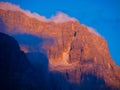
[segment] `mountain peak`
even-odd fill
[[[78,20],[74,18],[69,16],[66,14],[62,12],[57,12],[57,14],[48,19],[46,17],[42,16],[37,13],[32,13],[28,10],[24,10],[20,8],[20,6],[6,2],[0,2],[0,9],[8,11],[15,11],[13,12],[19,11],[32,18],[34,18],[40,21],[48,22],[61,23],[71,21],[76,21]]]
[[[1,32],[7,33],[10,34],[17,39],[22,49],[26,51],[27,52],[43,52],[48,56],[49,60],[49,69],[52,71],[58,71],[64,75],[66,79],[70,82],[74,82],[79,84],[82,83],[83,77],[85,77],[84,74],[89,76],[89,74],[95,75],[98,78],[96,79],[103,78],[106,84],[111,87],[115,87],[119,88],[120,84],[120,68],[116,66],[110,55],[107,43],[105,39],[94,30],[91,28],[79,23],[78,21],[75,21],[70,18],[66,15],[62,13],[59,13],[59,15],[51,18],[47,21],[52,20],[49,22],[43,21],[36,18],[32,18],[28,16],[22,11],[13,11],[9,10],[9,11],[1,9],[0,10],[0,26]],[[57,23],[60,21],[58,20],[63,20],[61,23]],[[64,17],[66,19],[64,22]]]

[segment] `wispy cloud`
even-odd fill
[[[95,34],[99,36],[101,36],[94,28],[90,27],[87,26],[88,31]]]
[[[16,11],[20,11],[24,13],[25,14],[30,17],[35,18],[41,21],[47,21],[46,17],[42,16],[40,16],[40,15],[36,13],[32,13],[28,10],[24,10],[19,7],[21,6],[16,5],[6,2],[0,2],[0,9],[7,10]]]
[[[20,6],[12,4],[13,3],[5,2],[0,2],[0,9],[7,10],[16,11],[20,11],[27,15],[27,16],[38,19],[38,20],[46,22],[50,22],[61,23],[71,21],[77,21],[77,19],[73,18],[62,12],[57,12],[57,14],[53,16],[50,16],[52,17],[48,19],[44,16],[42,16],[37,13],[32,13],[28,10],[24,10],[20,8]]]
[[[62,12],[59,12],[55,15],[51,16],[51,18],[47,19],[46,17],[42,16],[40,16],[40,15],[36,13],[32,13],[28,10],[24,10],[20,8],[21,7],[16,5],[6,2],[8,3],[2,2],[0,2],[0,9],[6,10],[17,11],[23,12],[24,14],[30,17],[35,18],[38,20],[46,22],[50,22],[61,23],[71,21],[78,21],[74,18],[69,17],[67,14],[66,14]],[[17,39],[20,44],[22,48],[20,48],[26,52],[34,51],[38,51],[43,50],[38,48],[41,47],[40,44],[41,41],[39,40],[42,38],[36,35],[33,35],[31,32],[22,30],[18,28],[17,28],[11,32],[9,32],[9,34],[12,33],[15,38]],[[93,33],[99,36],[101,36],[96,30],[91,27],[87,27],[89,32]],[[48,39],[43,38],[41,39],[45,41],[44,43],[46,44],[42,46],[49,45],[49,46],[51,45],[48,41],[52,42],[55,40],[50,40],[50,37],[46,38]],[[15,37],[14,33],[15,35],[18,31],[20,35],[16,35]],[[33,41],[35,42],[30,42]],[[23,34],[24,33],[26,34]]]
[[[68,15],[62,12],[57,12],[57,14],[56,15],[51,17],[49,20],[52,21],[56,23],[61,23],[71,21],[77,21],[77,19],[69,17]]]

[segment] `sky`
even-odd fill
[[[65,13],[69,15],[70,17],[74,17],[82,24],[84,24],[90,27],[92,27],[103,37],[107,40],[109,49],[113,59],[117,65],[120,65],[120,0],[0,0],[0,1],[5,2],[9,2],[18,5],[23,9],[26,10],[30,10],[31,12],[35,12],[39,14],[48,18],[49,18],[54,15],[58,12],[60,11]]]

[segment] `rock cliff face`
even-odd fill
[[[70,82],[74,82],[81,85],[81,88],[85,89],[87,87],[83,85],[88,85],[89,89],[90,88],[97,89],[97,88],[104,89],[120,89],[120,67],[116,66],[110,55],[108,48],[108,46],[106,40],[102,37],[94,33],[90,32],[89,28],[84,25],[83,25],[76,21],[70,21],[62,23],[46,22],[40,21],[34,18],[31,18],[27,16],[21,12],[17,11],[4,10],[0,9],[0,26],[1,32],[7,33],[14,36],[16,34],[29,34],[35,36],[39,39],[42,39],[42,44],[41,41],[37,42],[37,47],[41,47],[45,50],[47,55],[49,59],[49,69],[52,71],[58,71],[62,73],[66,79]],[[37,50],[37,51],[41,52],[40,48],[36,49],[34,45],[30,46],[29,44],[23,43],[18,43],[21,45],[21,49],[25,50],[25,52],[33,52]],[[102,77],[103,81],[100,81]],[[93,84],[95,87],[93,88]],[[107,87],[104,86],[107,85]]]
[[[34,53],[27,53],[27,55],[25,55],[25,53],[21,51],[17,42],[14,38],[5,34],[1,33],[0,34],[0,89],[3,90],[65,90],[79,90],[79,87],[68,82],[67,81],[60,73],[52,71],[51,73],[48,69],[48,60],[45,54],[39,53],[40,52]]]

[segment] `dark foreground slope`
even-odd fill
[[[29,64],[24,66],[30,69],[23,69],[22,75],[24,75],[24,72],[32,72],[33,74],[28,73],[24,79],[28,79],[26,81],[33,84],[34,85],[29,85],[35,87],[43,86],[43,90],[47,87],[52,87],[52,90],[66,90],[70,90],[71,86],[73,86],[69,83],[75,83],[80,86],[79,87],[80,89],[89,90],[89,89],[94,90],[98,89],[99,90],[111,90],[120,90],[120,67],[115,64],[109,52],[108,46],[106,41],[104,38],[97,34],[88,27],[79,23],[80,22],[74,21],[70,21],[62,23],[46,22],[41,21],[30,17],[20,11],[4,10],[0,9],[0,31],[6,33],[15,37],[21,47],[20,48],[26,52],[28,52],[27,57],[31,60],[27,61],[29,60],[22,58],[22,62]],[[17,60],[16,63],[19,63],[19,59],[24,56],[25,58],[26,58],[25,54],[22,54],[23,56],[20,54],[16,53],[11,56],[15,58],[17,59],[12,59],[10,60]],[[12,48],[7,43],[7,48],[6,47],[1,49],[1,53],[2,52],[8,48],[8,47],[11,48],[9,52],[9,54],[7,50],[6,52],[10,57],[11,55],[11,51],[17,50],[14,48]],[[45,55],[38,53],[45,50]],[[17,66],[11,65],[15,67],[21,67],[21,64],[20,65],[14,64]],[[7,58],[5,53],[4,54],[0,56],[5,56],[5,58]],[[43,81],[47,82],[49,84],[44,84]],[[37,78],[35,79],[31,78],[31,75],[33,75],[32,77]],[[61,75],[61,73],[65,77],[63,78]],[[18,51],[19,53],[23,53],[19,50]],[[48,56],[48,62],[46,56]],[[20,74],[19,78],[22,77]],[[49,65],[49,70],[48,71],[48,67]],[[45,61],[44,57],[46,57]],[[34,66],[34,70],[32,70],[33,68]],[[63,79],[67,79],[67,81]],[[42,83],[41,85],[38,83]],[[52,85],[49,83],[53,83]],[[29,79],[25,78],[28,77]],[[10,59],[7,59],[9,61]],[[18,68],[17,71],[19,70]],[[14,74],[17,75],[19,74]],[[30,74],[30,79],[29,77]],[[22,83],[24,86],[23,82]],[[48,63],[49,60],[49,64]]]
[[[34,76],[33,74],[34,68],[32,68],[32,67],[24,53],[25,52],[20,51],[19,45],[18,45],[17,41],[13,38],[5,34],[1,33],[0,34],[0,86],[1,90],[14,90],[26,88],[27,89],[34,87],[30,84],[33,84],[33,82],[31,81]]]
[[[75,73],[80,73],[76,70],[75,69],[73,73],[71,70],[71,72],[73,76],[70,76],[69,73],[65,73],[67,77],[66,76],[66,79],[58,72],[53,72],[55,71],[50,72],[48,69],[48,62],[47,58],[44,54],[38,53],[30,53],[26,55],[32,60],[28,60],[25,54],[21,51],[17,42],[15,39],[5,34],[1,33],[0,34],[0,74],[0,89],[3,90],[87,90],[97,90],[95,89],[102,90],[109,90],[113,88],[109,87],[105,83],[104,79],[102,78],[103,77],[99,78],[92,73],[84,73],[81,75],[82,83],[79,85],[67,82],[67,78],[68,79],[71,77],[75,79],[76,76],[73,75],[80,75]],[[115,90],[119,90],[119,87],[118,89]]]
[[[38,53],[29,53],[28,56],[31,60],[32,59],[36,61],[32,61],[32,63],[29,61],[24,53],[24,52],[21,51],[17,42],[15,39],[5,34],[1,33],[0,34],[0,90],[78,90],[78,86],[77,85],[68,83],[59,72],[49,72],[48,69],[48,62],[47,58],[44,54]],[[37,63],[38,62],[40,63]]]

